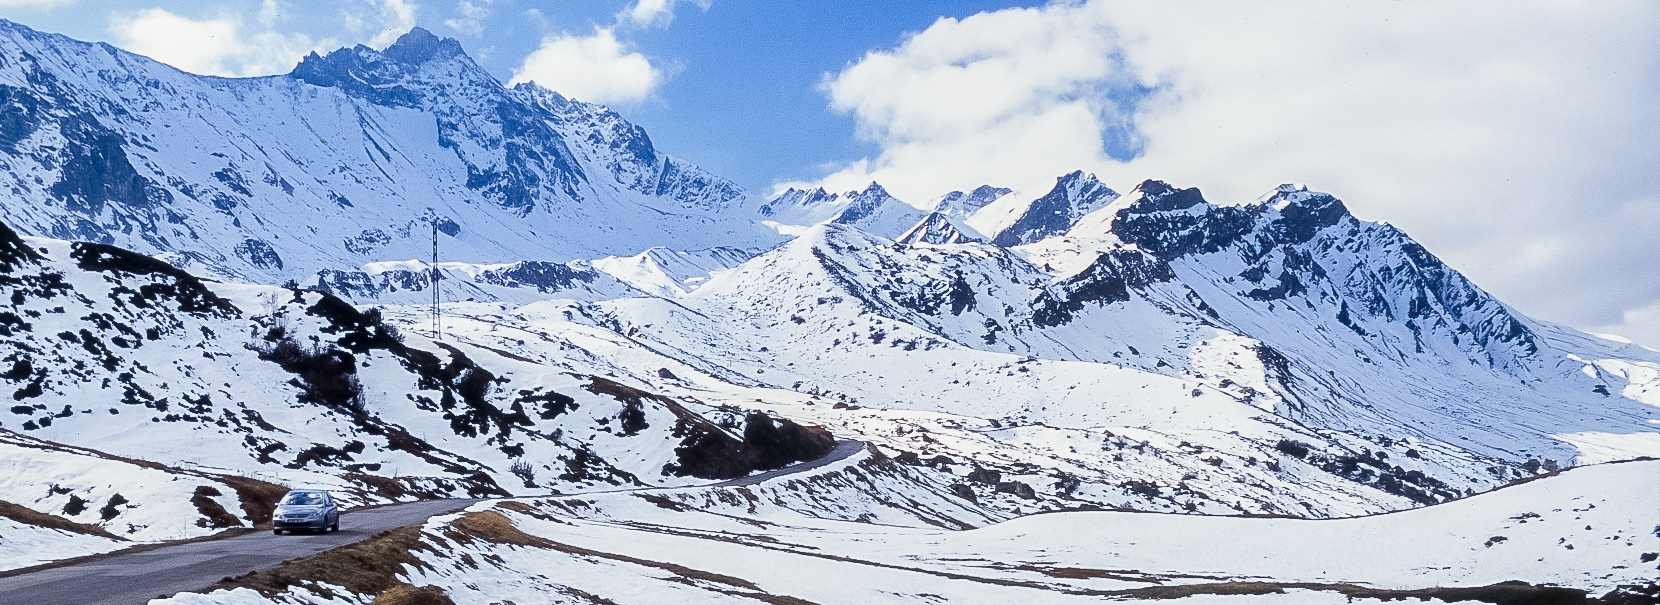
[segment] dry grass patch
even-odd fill
[[[415,587],[407,584],[399,584],[378,595],[370,605],[456,605],[443,590],[434,586]]]
[[[288,491],[287,487],[251,478],[236,476],[219,476],[214,478],[231,488],[236,492],[246,519],[255,527],[262,528],[269,527],[278,500]]]
[[[407,566],[419,568],[427,567],[412,555],[413,550],[431,549],[420,542],[421,526],[414,525],[382,532],[366,540],[332,549],[311,557],[287,561],[275,569],[222,580],[214,588],[248,587],[271,597],[298,585],[328,597],[333,593],[320,585],[341,586],[354,593],[366,595],[380,595],[402,584],[395,577]]]
[[[0,517],[5,517],[24,524],[101,537],[122,541],[128,540],[110,533],[103,528],[98,526],[80,523],[55,515],[44,513],[5,501],[0,501]]]
[[[507,517],[494,511],[469,512],[449,524],[450,532],[446,532],[447,536],[463,543],[471,543],[473,539],[500,544],[507,544],[548,549],[555,549],[556,544],[545,539],[529,535],[517,529]]]

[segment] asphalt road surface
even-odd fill
[[[324,534],[288,534],[277,536],[265,531],[228,538],[178,544],[141,552],[116,555],[84,563],[0,578],[0,605],[138,605],[160,596],[205,589],[224,577],[272,569],[285,560],[311,556],[336,547],[364,540],[381,531],[425,522],[430,517],[460,510],[481,500],[453,499],[411,502],[342,513],[339,532]],[[710,485],[714,488],[751,485],[782,476],[804,472],[844,460],[865,447],[863,442],[841,440],[828,456],[755,475]]]
[[[265,531],[230,538],[186,543],[58,568],[49,569],[0,579],[0,603],[7,605],[137,605],[162,595],[207,588],[223,577],[241,575],[254,570],[269,570],[284,560],[311,556],[342,545],[361,541],[381,531],[423,522],[430,517],[462,509],[479,500],[450,499],[413,502],[342,513],[339,531],[326,534],[286,534],[278,536]]]

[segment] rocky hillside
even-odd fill
[[[175,539],[267,522],[271,504],[287,485],[333,488],[353,505],[428,497],[475,497],[549,493],[607,487],[674,485],[734,477],[824,455],[835,442],[827,433],[764,415],[719,410],[646,392],[603,376],[574,373],[506,351],[405,335],[373,311],[363,312],[324,292],[205,281],[156,259],[102,244],[20,237],[0,226],[0,364],[12,403],[0,421],[0,501],[100,529],[121,540]]]

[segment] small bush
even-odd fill
[[[517,460],[511,464],[509,471],[523,481],[526,487],[533,487],[535,476],[533,466],[522,460]]]
[[[268,349],[258,350],[261,359],[279,364],[284,370],[297,375],[303,392],[299,400],[310,403],[317,403],[356,414],[363,412],[365,405],[361,384],[356,374],[355,357],[350,353],[328,345],[318,345],[308,348],[285,335]]]
[[[128,503],[128,500],[118,493],[113,495],[104,507],[100,509],[101,518],[105,521],[109,521],[113,519],[121,513],[119,507]]]
[[[1306,458],[1310,451],[1309,447],[1305,444],[1295,441],[1282,439],[1276,445],[1276,449],[1285,454],[1293,456],[1300,459]]]

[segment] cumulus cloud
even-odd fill
[[[1395,223],[1502,299],[1537,317],[1593,328],[1648,321],[1660,299],[1660,184],[1652,179],[1660,163],[1660,45],[1630,43],[1660,36],[1660,3],[1516,2],[1498,12],[1485,5],[1446,3],[1155,3],[1091,0],[940,20],[892,48],[870,53],[824,81],[832,108],[854,116],[859,135],[878,144],[879,155],[848,163],[822,181],[839,189],[879,180],[898,195],[916,200],[989,182],[1040,194],[1061,172],[1090,169],[1123,188],[1148,177],[1204,187],[1208,197],[1222,203],[1247,201],[1282,181],[1304,182],[1343,197],[1361,218]]]
[[[1102,132],[1126,119],[1116,92],[1140,89],[1115,46],[1116,35],[1101,18],[1065,6],[1043,9],[1013,9],[958,19],[943,18],[891,51],[872,52],[824,83],[834,110],[856,116],[860,136],[882,144],[881,156],[849,166],[824,180],[835,189],[847,189],[878,179],[904,198],[925,199],[950,188],[965,176],[1008,185],[1035,186],[1053,179],[1054,166],[1095,166],[1104,160]]]
[[[267,29],[248,30],[237,15],[228,15],[206,19],[191,19],[157,7],[132,13],[111,15],[109,29],[121,47],[191,73],[224,76],[255,76],[288,72],[307,53],[332,42],[326,40],[317,42],[302,34],[285,34],[269,30],[268,26],[275,21],[278,8],[274,0],[266,0],[258,18]]]
[[[596,28],[591,36],[576,36],[565,34],[544,38],[539,48],[532,52],[514,72],[512,83],[531,82],[573,98],[596,103],[627,103],[640,101],[650,96],[663,79],[663,74],[642,54],[630,51],[617,39],[610,28]]]
[[[0,0],[0,8],[53,8],[71,3],[75,0]]]
[[[632,25],[638,27],[659,27],[666,26],[672,21],[676,5],[689,0],[636,0],[633,4],[628,6],[616,16],[618,23]],[[693,4],[706,11],[712,4],[712,0],[690,0]]]
[[[358,35],[368,37],[368,45],[375,48],[385,48],[416,26],[417,5],[409,0],[368,0],[367,4],[372,14],[364,15],[354,12],[345,12],[344,17],[346,28]]]
[[[455,17],[444,21],[447,26],[461,33],[476,36],[482,36],[484,30],[482,21],[491,15],[493,0],[460,0],[457,4]]]

